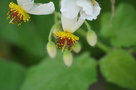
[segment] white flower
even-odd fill
[[[10,23],[15,24],[21,24],[23,22],[28,22],[30,18],[29,14],[40,15],[45,15],[53,13],[53,12],[55,9],[53,2],[50,2],[45,4],[37,3],[35,5],[34,0],[17,0],[18,5],[12,2],[9,4],[9,6],[8,19],[10,19]]]
[[[97,17],[100,13],[101,8],[100,7],[98,3],[94,0],[93,1],[91,0],[62,0],[61,3],[61,14],[62,14],[61,16],[62,24],[64,31],[68,31],[73,33],[74,32],[83,24],[86,19],[88,20],[92,20],[97,18]]]
[[[19,6],[20,6],[28,13],[38,15],[44,15],[51,14],[55,9],[53,2],[46,3],[44,4],[38,3],[34,3],[34,0],[17,0]]]
[[[62,13],[61,18],[62,26],[64,31],[67,31],[73,33],[74,32],[84,23],[85,19],[76,17],[74,18],[69,18],[65,17]]]
[[[94,0],[62,0],[61,3],[61,11],[64,16],[68,18],[73,18],[78,17],[79,14],[80,16],[81,17],[88,20],[92,20],[97,18],[97,17],[100,13],[101,8],[100,7],[98,3]]]

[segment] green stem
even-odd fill
[[[60,17],[60,13],[55,11],[54,14],[54,23],[55,23],[51,29],[50,33],[49,34],[48,41],[51,41],[52,39],[52,33],[55,27],[60,24],[60,19],[59,21]]]
[[[87,21],[85,21],[85,24],[88,30],[92,30],[91,27]]]
[[[54,14],[54,22],[57,23],[59,21],[60,17],[60,13],[55,11]]]
[[[59,25],[60,23],[60,21],[57,21],[57,23],[55,23],[51,29],[51,30],[49,34],[48,41],[52,41],[52,33],[55,27]]]
[[[111,49],[103,43],[99,41],[98,40],[97,45],[98,47],[104,51],[108,53],[112,50]]]

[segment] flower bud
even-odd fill
[[[76,42],[72,49],[73,49],[73,50],[75,53],[79,53],[81,51],[81,47],[80,43]]]
[[[90,29],[87,33],[87,37],[86,37],[88,42],[90,46],[95,46],[97,42],[97,36],[95,32],[91,30]]]
[[[50,57],[53,58],[55,57],[57,52],[56,47],[54,43],[55,42],[49,41],[47,45],[47,51]]]
[[[72,54],[69,50],[65,50],[63,54],[63,59],[66,66],[70,67],[71,66],[73,62],[73,58]]]

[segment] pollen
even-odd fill
[[[55,35],[57,40],[57,44],[58,48],[65,49],[70,49],[71,50],[73,45],[77,42],[76,41],[80,40],[78,39],[80,38],[76,36],[69,32],[65,32],[67,31],[63,32],[56,32]]]
[[[15,24],[21,24],[23,22],[28,22],[30,18],[29,14],[27,14],[25,10],[18,5],[12,2],[9,4],[9,8],[8,17],[6,18],[10,19],[10,23]]]

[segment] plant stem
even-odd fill
[[[49,34],[48,41],[51,41],[52,39],[52,33],[56,26],[58,26],[60,23],[60,21],[56,21],[58,22],[54,24],[51,29]]]
[[[54,22],[57,23],[58,22],[60,17],[60,13],[56,11],[54,13]]]
[[[85,24],[88,30],[92,30],[91,27],[87,21],[85,21]]]
[[[52,39],[52,33],[55,27],[60,24],[60,19],[59,21],[60,15],[60,13],[55,11],[54,14],[54,23],[55,23],[51,29],[49,34],[48,41],[51,41]]]
[[[106,52],[108,53],[112,50],[110,48],[103,43],[99,41],[98,41],[96,45],[101,49]]]

